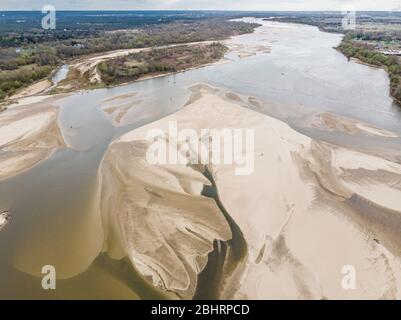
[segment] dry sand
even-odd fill
[[[174,292],[181,297],[191,297],[197,284],[197,274],[206,266],[206,254],[212,250],[213,239],[228,240],[233,234],[224,216],[213,200],[200,195],[202,187],[211,183],[197,170],[183,165],[151,165],[146,162],[145,155],[148,145],[145,136],[150,128],[160,128],[166,131],[169,120],[177,120],[179,128],[192,128],[198,130],[205,128],[251,128],[255,130],[255,148],[251,150],[255,158],[255,170],[250,176],[235,175],[235,165],[210,165],[220,199],[228,213],[241,230],[247,245],[247,255],[237,266],[236,270],[224,275],[220,293],[220,298],[277,299],[392,299],[401,299],[401,236],[399,232],[401,225],[401,165],[382,159],[314,140],[295,131],[283,122],[239,106],[237,95],[220,93],[216,88],[200,85],[192,89],[193,94],[185,108],[170,116],[126,134],[110,146],[100,170],[101,174],[103,223],[107,231],[105,249],[118,258],[128,254],[135,267],[158,287]],[[356,273],[356,287],[353,291],[342,288],[343,266],[354,266]]]
[[[5,212],[1,212],[0,215],[0,231],[6,226],[11,219],[11,216],[8,211],[7,213],[5,210]]]
[[[14,95],[8,98],[7,100],[14,100],[38,94],[44,91],[52,86],[52,82],[47,79],[43,79],[45,80],[40,81],[21,90],[21,91]]]
[[[141,274],[150,279],[158,287],[175,293],[181,298],[191,298],[195,291],[199,271],[203,269],[207,261],[207,254],[213,250],[214,239],[226,240],[230,239],[231,233],[226,221],[213,200],[200,195],[204,185],[209,181],[199,172],[185,166],[153,166],[147,163],[145,157],[148,142],[142,140],[144,131],[137,130],[135,136],[129,135],[125,136],[111,145],[105,157],[101,170],[102,181],[101,206],[104,226],[106,226],[105,250],[114,258],[121,258],[127,255]]]
[[[27,170],[51,155],[53,151],[65,145],[57,124],[58,109],[49,105],[36,106],[22,107],[9,110],[0,114],[0,180],[4,179]]]

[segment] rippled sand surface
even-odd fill
[[[237,103],[248,99],[221,93],[215,88],[200,85],[192,89],[194,95],[186,107],[173,115],[124,135],[110,146],[102,166],[102,187],[105,191],[102,204],[114,231],[110,247],[129,253],[132,262],[144,276],[151,278],[154,285],[176,293],[190,295],[197,282],[197,276],[205,265],[205,254],[210,251],[213,240],[226,240],[230,238],[228,226],[215,204],[199,194],[202,185],[210,183],[195,169],[183,166],[151,166],[145,160],[146,143],[145,136],[148,129],[159,128],[168,131],[168,121],[177,120],[179,128],[251,128],[255,130],[255,170],[250,176],[237,176],[233,165],[211,165],[209,169],[215,179],[218,193],[226,210],[242,231],[248,250],[246,258],[238,264],[235,270],[222,275],[224,279],[219,296],[226,298],[277,299],[398,298],[401,284],[399,259],[401,244],[397,231],[400,227],[401,165],[383,159],[315,140],[298,133],[282,122],[242,107]],[[355,290],[344,290],[341,285],[343,266],[353,265],[357,273],[357,286]]]

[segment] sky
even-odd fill
[[[167,9],[176,10],[250,10],[263,10],[267,11],[282,10],[288,11],[331,10],[339,11],[351,8],[358,11],[370,10],[401,11],[401,0],[0,0],[0,10],[41,10],[42,6],[49,4],[54,6],[58,10],[146,10],[144,9],[159,10]]]

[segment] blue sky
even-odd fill
[[[48,4],[53,5],[59,10],[92,10],[101,9],[116,10],[155,9],[159,10],[164,9],[201,9],[224,10],[341,10],[348,6],[352,6],[357,10],[401,10],[401,0],[0,0],[0,10],[40,10],[42,6]]]

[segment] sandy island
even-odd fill
[[[102,194],[101,205],[104,226],[107,231],[104,250],[116,257],[128,256],[135,267],[156,286],[185,298],[193,297],[199,276],[207,266],[207,254],[212,252],[214,240],[225,241],[233,236],[232,229],[216,202],[202,194],[202,189],[210,183],[199,167],[180,165],[152,165],[147,162],[145,156],[149,143],[144,137],[150,128],[160,128],[166,131],[169,121],[176,120],[179,128],[192,128],[198,130],[205,128],[253,128],[255,132],[255,170],[250,176],[235,175],[235,165],[207,165],[215,181],[219,198],[229,215],[241,231],[247,247],[246,256],[223,274],[218,298],[282,299],[401,299],[401,234],[401,165],[386,160],[314,140],[293,130],[285,123],[242,107],[248,101],[256,103],[255,99],[242,99],[234,94],[223,94],[217,89],[202,84],[191,89],[192,96],[185,108],[170,116],[126,134],[110,145],[100,170]],[[354,290],[346,290],[342,287],[343,267],[352,266],[356,272],[356,286]],[[332,119],[325,115],[325,121]]]
[[[0,114],[0,180],[5,179],[29,169],[41,161],[49,157],[54,150],[65,146],[62,136],[57,124],[58,109],[50,105],[31,106],[14,108]]]

